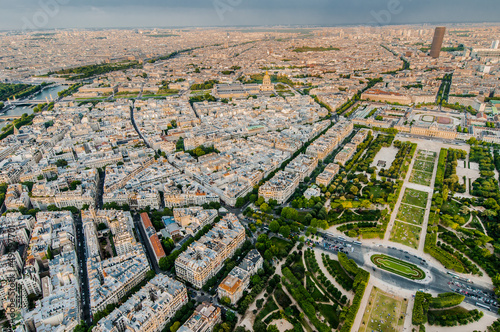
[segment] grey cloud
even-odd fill
[[[0,29],[21,29],[26,20],[31,21],[34,16],[44,14],[44,4],[50,8],[51,3],[66,3],[57,7],[57,11],[50,12],[43,28],[84,27],[134,27],[207,26],[305,24],[314,25],[331,25],[381,23],[385,24],[420,23],[477,22],[499,22],[500,0],[369,0],[213,0],[119,0],[0,0],[1,15],[0,20]],[[384,18],[377,21],[377,17]]]

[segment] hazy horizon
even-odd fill
[[[279,25],[292,26],[394,25],[499,23],[500,2],[496,0],[480,0],[473,2],[462,0],[442,0],[438,1],[420,0],[354,0],[347,3],[328,0],[314,0],[306,2],[297,0],[273,0],[269,1],[259,0],[186,0],[181,3],[170,0],[146,0],[140,6],[129,0],[106,0],[102,1],[88,0],[84,2],[75,0],[42,0],[35,2],[24,0],[13,1],[0,0],[3,18],[0,22],[0,30],[32,30],[78,28],[165,28],[192,27],[242,27],[275,26]]]

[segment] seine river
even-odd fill
[[[65,90],[68,86],[59,85],[55,85],[57,86],[47,88],[33,96],[30,100],[46,100],[47,97],[50,103],[51,97],[55,100],[58,96],[58,92]],[[29,115],[33,113],[33,106],[17,106],[5,112],[0,114],[1,115],[14,115],[18,116],[26,113]],[[11,122],[1,121],[0,124],[0,129]]]

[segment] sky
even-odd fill
[[[500,0],[494,0],[270,0],[112,0],[0,0],[0,30],[37,30],[59,28],[103,28],[126,27],[171,27],[204,26],[319,25],[325,26],[348,25],[364,25],[368,24],[383,25],[392,24],[500,22]]]

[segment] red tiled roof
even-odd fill
[[[152,227],[154,227],[153,226],[151,222],[147,213],[143,212],[140,216],[143,223],[145,227],[145,228]]]

